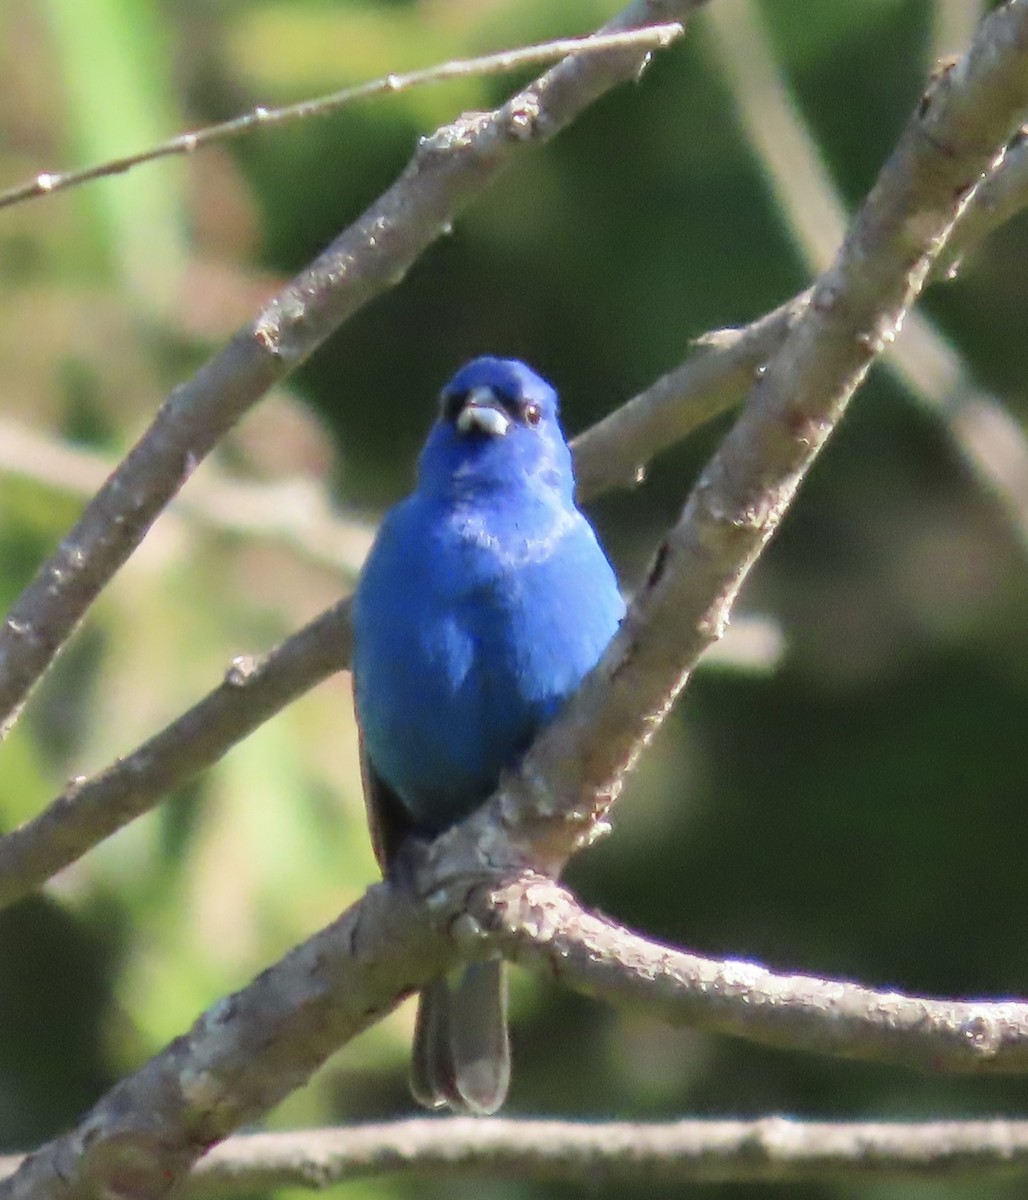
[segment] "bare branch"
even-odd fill
[[[218,761],[232,747],[291,702],[334,673],[349,668],[352,646],[349,600],[345,600],[320,615],[259,660],[241,656],[230,667],[222,683],[159,733],[100,773],[70,780],[64,791],[34,817],[0,838],[0,910],[24,897],[122,827],[153,808],[163,797]],[[750,631],[754,643],[749,657],[765,668],[780,650],[775,631],[756,621]]]
[[[63,793],[34,818],[0,838],[0,909],[25,895],[122,826],[149,810],[160,796],[213,764],[225,751],[298,696],[349,663],[352,639],[347,600],[323,613],[259,661],[243,657],[234,662],[220,685],[185,713],[129,755],[93,777],[71,780]]]
[[[306,1081],[334,1050],[385,1014],[399,1000],[451,963],[456,952],[425,919],[428,908],[380,884],[330,926],[305,942],[239,992],[216,1003],[186,1033],[102,1098],[76,1129],[30,1154],[13,1175],[0,1182],[0,1196],[7,1200],[75,1200],[105,1196],[157,1200],[214,1144],[240,1125],[260,1115]]]
[[[175,1195],[190,1200],[292,1187],[320,1190],[359,1178],[406,1173],[450,1179],[487,1172],[507,1178],[602,1184],[766,1183],[837,1180],[930,1179],[1021,1177],[1028,1168],[1028,1121],[1006,1120],[916,1122],[819,1122],[780,1117],[740,1120],[688,1119],[664,1123],[597,1122],[423,1117],[383,1124],[234,1136],[205,1155],[178,1187]],[[0,1158],[0,1180],[15,1169],[21,1158]]]
[[[574,989],[665,1022],[777,1046],[854,1059],[890,1063],[923,1070],[962,1073],[1028,1073],[1028,1002],[947,1001],[873,990],[857,984],[801,975],[779,975],[751,962],[711,960],[654,943],[609,920],[584,911],[571,894],[548,878],[527,882],[523,877],[472,903],[471,912],[496,937],[508,958],[539,968]]]
[[[242,689],[220,686],[170,727],[104,773],[69,789],[41,814],[0,839],[0,907],[20,898],[128,821],[153,807],[166,791],[217,760],[283,704],[312,687],[333,671],[349,666],[349,633],[344,610],[331,610],[267,656]],[[806,310],[811,293],[804,293],[743,330],[722,330],[701,340],[702,351],[586,432],[574,444],[580,498],[588,499],[608,489],[634,482],[648,460],[713,415],[736,404],[761,367],[775,353]],[[711,638],[700,617],[686,661],[694,664]],[[203,729],[202,753],[191,754],[189,729]],[[964,220],[957,220],[958,239]]]
[[[716,416],[738,405],[761,369],[776,352],[809,303],[809,289],[746,327],[710,332],[696,341],[699,352],[578,437],[574,444],[579,499],[588,500],[613,487],[632,487],[640,481],[650,460]],[[1004,158],[981,180],[957,217],[929,274],[930,282],[946,278],[960,259],[995,229],[1028,206],[1028,138],[1023,131],[1016,135]]]
[[[83,513],[81,519],[19,597],[0,630],[0,732],[10,728],[28,694],[104,586],[137,546],[152,522],[218,440],[269,387],[311,353],[336,328],[375,295],[398,282],[420,253],[448,228],[465,207],[523,151],[551,139],[595,99],[620,82],[635,78],[651,52],[632,46],[567,58],[493,113],[469,114],[425,140],[399,179],[305,271],[278,295],[187,383],[177,388],[162,406],[148,430]],[[653,23],[652,16],[683,19],[701,0],[637,0],[606,28],[610,33]]]
[[[208,463],[194,478],[190,488],[173,499],[168,509],[214,530],[280,542],[311,561],[355,577],[372,540],[372,531],[353,520],[344,519],[333,511],[324,488],[307,478],[252,483],[232,476]],[[96,451],[58,441],[11,419],[0,418],[0,473],[25,479],[63,493],[92,498],[117,465]]]
[[[812,271],[824,270],[845,233],[846,210],[776,62],[752,0],[723,0],[708,13],[743,127],[779,199],[782,215]],[[973,384],[957,352],[922,311],[910,312],[902,332],[886,350],[884,362],[912,394],[936,416],[979,485],[992,496],[1023,549],[1028,551],[1028,438],[999,401]],[[955,271],[954,242],[980,237],[1028,202],[1028,159],[1021,130],[998,165],[979,184],[959,224],[960,238],[949,237],[942,261],[933,268],[934,275]]]
[[[314,116],[327,116],[355,102],[449,80],[499,74],[573,55],[580,56],[615,49],[657,50],[668,45],[684,32],[681,24],[674,22],[606,34],[594,34],[586,37],[562,39],[464,60],[456,60],[403,74],[392,74],[316,98],[277,108],[259,106],[235,118],[179,135],[152,148],[67,172],[40,172],[34,179],[0,193],[0,208],[68,189],[96,179],[121,174],[137,166],[167,157],[189,155],[201,148],[262,128],[276,127]]]
[[[532,865],[552,876],[581,841],[594,837],[630,768],[661,722],[705,648],[721,636],[740,587],[775,530],[810,465],[836,425],[873,359],[885,349],[922,287],[932,261],[964,201],[1008,141],[1028,104],[1028,0],[1013,0],[988,16],[967,56],[933,82],[856,217],[832,267],[817,281],[810,302],[754,387],[741,416],[703,472],[605,656],[571,702],[539,736],[497,807],[478,814],[482,854],[496,864],[510,845],[496,844],[490,830],[507,825],[516,848],[513,864]]]
[[[930,37],[926,57],[929,68],[934,68],[938,61],[958,52],[969,43],[983,14],[983,0],[933,0]]]
[[[1024,126],[1015,136],[1002,162],[979,185],[958,226],[959,236],[951,237],[942,251],[936,265],[936,275],[944,276],[956,271],[967,249],[976,244],[1028,206],[1028,126]]]
[[[830,264],[845,233],[848,213],[784,77],[768,38],[766,27],[751,0],[727,0],[708,11],[706,23],[732,97],[735,114],[772,191],[785,226],[813,273],[819,273]]]
[[[102,1099],[78,1129],[32,1155],[0,1189],[9,1200],[104,1195],[159,1197],[215,1142],[299,1085],[336,1046],[376,1019],[403,994],[463,957],[486,952],[496,943],[546,956],[557,885],[520,873],[523,863],[555,872],[577,846],[596,833],[628,767],[656,729],[704,648],[718,637],[740,586],[864,374],[923,285],[931,261],[962,203],[1028,105],[1028,0],[1012,0],[987,18],[968,56],[938,80],[909,124],[839,253],[754,391],[739,421],[702,476],[605,659],[491,802],[429,848],[414,875],[422,903],[383,885],[241,992],[211,1008],[186,1035]],[[771,1006],[753,1019],[760,1036],[788,1041],[778,997],[796,1000],[803,1015],[803,1048],[813,1043],[837,1053],[857,1052],[848,997],[876,1030],[877,1054],[909,1061],[909,1051],[894,1044],[886,1014],[896,998],[834,983],[813,1007],[784,981],[760,976]],[[937,1028],[953,1067],[1023,1070],[1028,1062],[1028,1005],[974,1005],[965,1010],[962,1041],[944,1020]],[[697,980],[694,1008],[725,1018],[724,988],[740,987],[739,1010],[755,1009],[757,969],[723,963]],[[561,913],[560,948],[590,959],[597,920],[566,906]],[[286,358],[303,342],[288,314],[260,333]],[[594,987],[605,965],[594,961],[583,965]],[[912,1001],[904,999],[894,1019],[909,1024]],[[676,1012],[683,982],[671,968],[666,977],[674,986]],[[610,977],[626,986],[620,961]]]
[[[705,335],[696,343],[700,351],[576,438],[573,447],[578,499],[585,502],[612,488],[636,486],[644,477],[645,469],[651,459],[717,415],[738,405],[752,384],[757,373],[779,347],[810,301],[807,291],[744,328],[721,330]]]
[[[375,886],[347,912],[231,997],[218,1002],[184,1035],[105,1096],[74,1130],[26,1157],[0,1185],[2,1200],[75,1200],[110,1195],[157,1200],[214,1144],[300,1086],[332,1052],[388,1011],[399,999],[457,960],[495,945],[525,961],[545,964],[571,985],[663,1018],[792,1047],[949,1070],[1028,1072],[1028,1004],[944,1002],[877,993],[855,985],[773,974],[751,964],[705,960],[647,941],[581,909],[557,883],[528,874],[494,884],[480,873],[465,874],[458,840],[450,839],[450,849],[421,868],[418,899],[384,884]]]

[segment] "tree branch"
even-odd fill
[[[852,227],[834,265],[818,282],[808,306],[755,388],[739,421],[703,474],[607,655],[493,800],[430,846],[412,872],[420,899],[380,884],[342,917],[233,997],[217,1004],[185,1035],[102,1099],[77,1129],[30,1156],[0,1190],[9,1200],[104,1195],[157,1198],[211,1145],[298,1086],[332,1050],[382,1014],[403,995],[461,958],[487,952],[498,942],[543,954],[548,935],[546,906],[537,914],[532,896],[553,896],[557,886],[522,874],[524,864],[554,874],[578,845],[596,835],[626,771],[659,724],[704,648],[719,636],[737,591],[864,374],[921,288],[931,260],[962,202],[1028,105],[1028,0],[1012,0],[987,18],[968,56],[938,81],[909,125]],[[949,1027],[942,1029],[947,1053],[991,1069],[1024,1069],[1025,1005],[976,1005],[965,1021],[963,1052]],[[846,985],[838,984],[826,1017],[805,1008],[804,1049],[812,1035],[835,1052],[847,1052]],[[857,989],[856,997],[876,1024],[882,1056],[890,1051],[889,1023],[873,1014],[896,999]],[[592,917],[565,909],[562,947],[572,951],[579,921],[584,958],[589,954]],[[721,965],[720,987],[741,986],[740,1008],[752,1008],[754,976]],[[718,987],[699,987],[695,1003],[725,1014]],[[771,1033],[783,1045],[787,1031],[780,1023]]]
[[[255,664],[243,688],[224,683],[143,746],[95,777],[75,782],[43,812],[0,839],[0,908],[22,897],[126,823],[152,808],[170,788],[182,783],[215,762],[286,703],[349,664],[349,629],[344,608],[329,610]],[[701,352],[592,427],[573,442],[579,499],[588,500],[609,489],[635,483],[648,460],[715,415],[737,404],[759,369],[777,351],[806,310],[811,294],[807,291],[742,330],[722,330],[700,339]],[[997,169],[987,175],[961,211],[946,244],[967,248],[982,226],[964,215],[975,211],[979,190],[1003,175],[1011,158],[1009,152]],[[1020,494],[1014,479],[1006,494]]]
[[[716,416],[738,405],[759,371],[776,352],[807,307],[812,292],[809,288],[748,326],[710,332],[694,342],[699,351],[639,395],[614,411],[574,440],[575,464],[579,500],[588,501],[610,488],[635,486],[643,477],[648,461]],[[930,282],[949,278],[956,263],[990,233],[1028,205],[1028,137],[1023,130],[1016,134],[1005,156],[984,176],[957,215],[928,277]]]
[[[812,272],[825,270],[845,233],[846,209],[778,66],[753,0],[723,0],[709,12],[708,24],[713,30],[743,128],[777,196],[782,217]],[[980,486],[994,501],[1024,550],[1028,551],[1028,438],[1001,403],[973,384],[959,355],[921,310],[909,313],[903,331],[887,349],[883,361],[914,398],[931,410]],[[954,242],[982,235],[1015,212],[1018,198],[1028,204],[1028,154],[1024,154],[1022,130],[994,169],[979,184],[958,225],[961,238],[949,237],[941,268],[946,275],[955,271]],[[940,266],[937,262],[932,273],[939,277]]]
[[[190,155],[203,147],[257,130],[275,127],[316,116],[326,116],[355,102],[449,80],[498,74],[544,63],[570,55],[582,55],[614,49],[640,48],[646,52],[666,47],[684,31],[678,22],[606,34],[557,40],[463,60],[455,60],[402,74],[392,74],[319,97],[276,108],[260,106],[229,120],[181,134],[151,148],[83,168],[62,172],[41,172],[30,181],[0,192],[0,209],[99,179],[123,173],[137,166],[168,157]]]
[[[457,951],[426,918],[430,909],[384,884],[371,888],[359,903],[233,995],[218,1001],[182,1036],[103,1097],[76,1129],[27,1156],[14,1174],[0,1183],[3,1200],[76,1200],[108,1195],[128,1200],[157,1200],[213,1145],[243,1123],[256,1118],[309,1078],[331,1053],[454,960]]]
[[[586,503],[609,489],[634,487],[644,479],[646,466],[653,458],[713,418],[739,405],[760,369],[778,349],[809,303],[809,290],[797,296],[747,326],[710,332],[695,341],[699,353],[693,354],[672,371],[575,438],[572,444],[578,501]]]
[[[214,1004],[189,1031],[106,1095],[74,1130],[26,1157],[0,1185],[2,1200],[85,1200],[114,1194],[126,1200],[158,1200],[208,1149],[240,1125],[261,1115],[306,1080],[330,1054],[392,1008],[404,996],[459,960],[497,946],[523,961],[549,968],[570,985],[676,1023],[684,1022],[792,1048],[930,1067],[934,1070],[1028,1072],[1028,1004],[946,1002],[879,993],[856,985],[774,974],[748,963],[708,961],[648,941],[584,910],[555,882],[528,874],[496,882],[495,876],[468,873],[455,838],[447,852],[430,856],[418,873],[418,896],[380,883],[338,919],[233,995]]]
[[[831,268],[818,279],[809,303],[755,385],[742,414],[702,474],[604,658],[556,720],[541,733],[497,804],[476,815],[483,854],[489,862],[534,866],[547,875],[557,874],[569,854],[600,827],[626,773],[663,719],[703,651],[723,633],[736,595],[873,360],[889,343],[923,285],[931,264],[966,198],[1011,137],[1028,104],[1028,0],[1012,0],[987,17],[967,55],[933,82],[860,210]],[[490,845],[496,829],[506,826],[510,843]]]
[[[508,958],[543,971],[565,985],[621,1008],[627,1007],[661,1021],[776,1046],[853,1059],[900,1065],[926,1071],[960,1073],[1028,1073],[1028,1002],[948,1001],[873,990],[858,984],[795,974],[782,976],[748,961],[715,961],[658,944],[583,909],[570,893],[550,879],[539,877],[532,881],[523,878],[473,898],[468,911],[494,936]]]
[[[1028,126],[1024,126],[1015,135],[1002,162],[979,186],[958,227],[959,236],[949,239],[936,262],[936,277],[947,277],[957,270],[968,248],[975,245],[1028,206]]]
[[[389,1123],[302,1131],[232,1136],[201,1159],[176,1190],[176,1196],[190,1200],[292,1187],[322,1190],[354,1179],[404,1173],[451,1179],[485,1174],[580,1185],[584,1177],[594,1184],[766,1183],[837,1180],[930,1179],[1020,1177],[1028,1168],[1028,1121],[1006,1120],[915,1122],[819,1122],[780,1117],[740,1120],[689,1119],[665,1123],[595,1122],[585,1123],[551,1120],[422,1117]],[[0,1158],[0,1179],[18,1167],[20,1157]]]
[[[161,407],[148,430],[89,505],[79,521],[17,600],[0,631],[0,734],[10,728],[29,693],[94,600],[139,543],[152,522],[218,440],[270,386],[309,355],[336,328],[372,298],[399,281],[421,252],[446,230],[469,203],[521,153],[552,138],[594,100],[619,83],[636,77],[651,50],[634,46],[568,58],[492,113],[467,114],[424,141],[398,180],[306,270],[278,295],[187,383],[178,387]],[[686,17],[702,0],[637,0],[605,28],[607,33]]]
[[[63,792],[39,814],[0,839],[0,909],[15,902],[118,829],[150,809],[161,795],[212,765],[235,743],[314,685],[349,664],[352,641],[348,601],[344,601],[315,618],[263,658],[237,657],[219,686],[152,738],[98,775],[71,780]]]

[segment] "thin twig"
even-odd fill
[[[379,885],[331,927],[297,949],[242,991],[211,1008],[190,1031],[102,1099],[77,1129],[31,1155],[0,1189],[7,1200],[105,1195],[161,1197],[206,1149],[303,1082],[332,1049],[375,1020],[399,998],[463,956],[487,952],[506,932],[545,955],[545,929],[533,931],[540,888],[557,887],[517,870],[529,863],[549,872],[598,830],[623,774],[659,725],[698,657],[720,633],[740,584],[769,539],[808,467],[840,418],[854,389],[923,285],[932,258],[966,195],[1012,133],[1015,120],[1028,104],[1028,0],[1013,0],[989,15],[967,57],[937,82],[904,132],[830,270],[819,280],[808,306],[754,390],[737,424],[704,473],[605,658],[493,800],[429,847],[412,877],[418,895]],[[963,1049],[944,1028],[944,1049],[991,1069],[1028,1067],[1028,1005],[974,1005],[986,1023],[965,1023]],[[738,984],[753,1007],[753,967],[740,980],[738,964],[723,964],[720,980],[702,980],[697,1001],[724,1010],[720,991]],[[846,1009],[846,984],[824,985],[832,1048],[842,1052],[837,1013]],[[566,909],[559,929],[570,953],[577,921]],[[494,876],[506,867],[516,876],[497,888]],[[866,989],[859,989],[858,1004],[874,1005]],[[643,994],[662,1000],[656,986]]]
[[[637,77],[652,51],[634,44],[566,58],[494,112],[467,114],[423,142],[399,179],[305,271],[278,295],[188,382],[177,388],[161,407],[148,430],[82,514],[81,519],[19,597],[0,630],[0,734],[9,730],[29,694],[94,600],[134,550],[153,521],[222,436],[270,386],[307,357],[335,329],[372,298],[399,281],[424,249],[450,228],[463,209],[523,151],[550,140],[594,100],[618,84]],[[653,15],[683,19],[701,0],[637,0],[607,27],[607,33],[654,24]]]
[[[670,1184],[859,1181],[894,1179],[1018,1178],[1028,1172],[1028,1120],[984,1120],[917,1122],[821,1122],[774,1116],[750,1120],[688,1119],[664,1123],[454,1118],[421,1117],[389,1123],[233,1136],[202,1158],[175,1191],[184,1200],[264,1192],[287,1187],[321,1190],[355,1179],[405,1173],[448,1179],[487,1173],[496,1176],[573,1184]],[[0,1179],[13,1172],[23,1160],[13,1155],[0,1160]]]
[[[960,52],[971,40],[983,14],[983,0],[934,0],[931,9],[931,28],[926,49],[926,65],[929,70],[935,69],[940,61]]]
[[[738,406],[765,363],[779,347],[808,304],[809,292],[799,295],[744,328],[717,330],[696,340],[696,352],[633,399],[614,410],[574,440],[572,447],[579,502],[587,502],[611,488],[632,488],[644,479],[646,466],[653,458],[717,415]]]
[[[315,686],[335,670],[348,668],[349,631],[345,609],[329,612],[281,644],[264,659],[244,689],[217,688],[159,734],[101,774],[71,786],[46,809],[0,839],[0,908],[27,894],[122,825],[152,808],[166,792],[217,760],[290,699]],[[773,356],[808,305],[810,292],[801,294],[744,329],[719,331],[700,338],[698,353],[577,438],[573,444],[579,499],[588,501],[607,490],[635,484],[649,460],[713,416],[736,405],[763,365]],[[946,244],[969,247],[982,226],[962,215]],[[202,754],[189,753],[192,728],[205,730]],[[1004,173],[1009,155],[980,187]],[[977,190],[967,208],[974,213]]]
[[[668,45],[682,33],[682,25],[674,22],[610,33],[562,39],[463,60],[456,60],[403,74],[392,74],[319,97],[276,108],[260,106],[229,120],[187,132],[151,148],[78,169],[61,172],[40,172],[34,179],[0,192],[0,208],[61,191],[96,179],[120,174],[142,164],[172,156],[189,155],[203,147],[254,131],[274,127],[317,116],[327,116],[355,102],[449,80],[499,74],[569,56],[599,53],[613,49],[657,50]]]

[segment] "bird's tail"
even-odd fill
[[[478,1115],[492,1114],[502,1106],[507,1094],[510,1076],[510,1054],[507,1024],[507,990],[504,963],[500,960],[489,960],[468,965],[453,989],[445,976],[435,980],[420,993],[414,1038],[410,1078],[412,1094],[419,1103],[428,1108],[448,1107],[455,1112]]]

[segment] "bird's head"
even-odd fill
[[[419,485],[434,490],[462,493],[527,485],[552,487],[569,499],[573,491],[571,459],[559,421],[556,390],[519,360],[480,356],[463,366],[442,391],[440,415],[430,434],[419,463]]]

